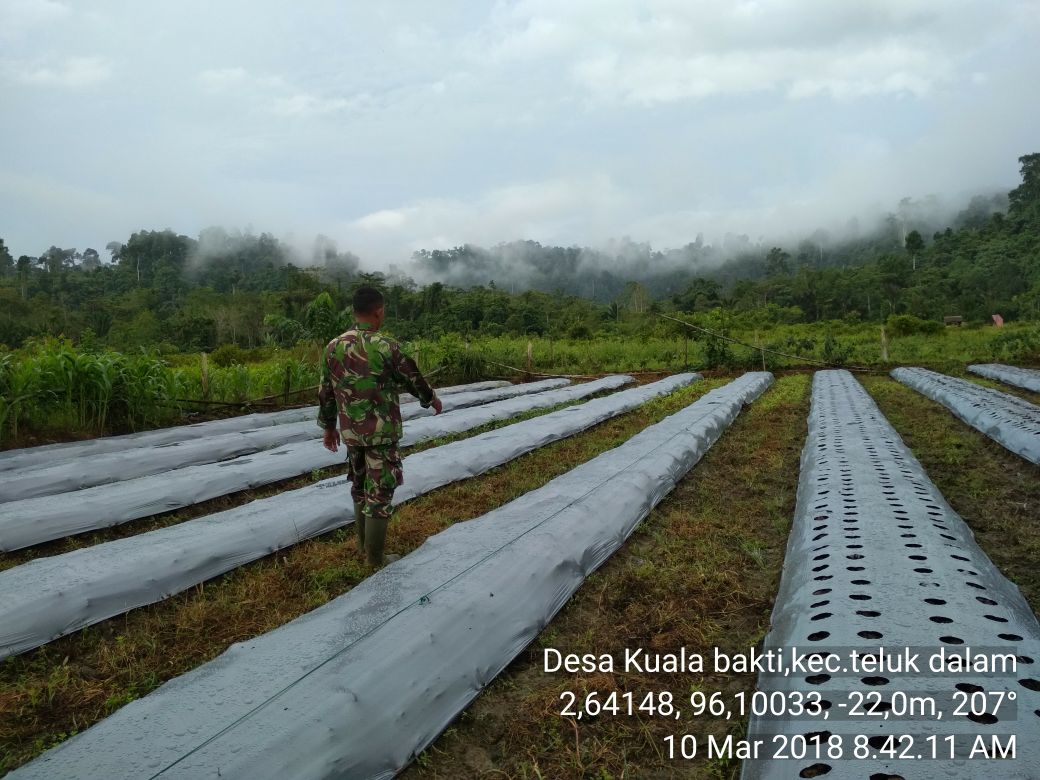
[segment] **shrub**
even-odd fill
[[[1003,331],[992,339],[989,345],[992,357],[997,360],[1018,361],[1031,361],[1040,360],[1040,329],[1033,330]]]
[[[209,356],[210,362],[215,366],[222,368],[227,368],[234,364],[242,364],[246,362],[243,350],[235,344],[223,344],[215,349]]]
[[[899,315],[891,315],[887,318],[886,327],[888,334],[895,337],[907,336],[917,334],[936,334],[943,333],[945,329],[942,323],[931,320],[923,320],[913,315],[901,314]]]
[[[823,359],[829,363],[840,366],[846,363],[851,353],[851,347],[843,344],[836,339],[829,330],[824,341],[822,353]]]
[[[705,349],[705,359],[706,367],[710,369],[721,368],[731,365],[733,361],[733,354],[729,348],[728,343],[721,339],[716,337],[710,337],[707,342]]]

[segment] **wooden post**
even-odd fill
[[[689,370],[688,349],[688,332],[684,330],[684,370]]]
[[[210,392],[210,387],[208,369],[208,358],[207,353],[203,352],[201,354],[201,366],[200,377],[203,400],[209,400]]]
[[[884,326],[881,326],[880,330],[881,346],[881,354],[882,362],[889,363],[888,340],[886,330]]]
[[[291,386],[291,378],[292,366],[287,364],[285,368],[284,389],[284,393],[283,402],[288,405],[290,396]]]
[[[526,359],[527,363],[526,367],[528,375],[533,375],[533,344],[530,339],[527,344],[527,348]]]
[[[760,352],[762,370],[765,371],[767,370],[766,363],[765,352],[762,344],[760,339],[758,330],[756,328],[755,335],[755,344],[758,348]]]

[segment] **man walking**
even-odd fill
[[[439,414],[443,406],[412,358],[406,355],[398,342],[379,332],[385,316],[383,295],[373,287],[360,287],[353,296],[354,325],[327,345],[322,359],[322,378],[319,393],[319,424],[325,429],[323,445],[332,452],[338,452],[337,421],[346,450],[359,551],[364,550],[371,565],[382,566],[387,528],[393,511],[391,502],[395,488],[403,482],[402,463],[396,447],[403,430],[398,392],[403,389],[416,396],[424,408],[431,407]],[[391,561],[400,556],[387,556]]]

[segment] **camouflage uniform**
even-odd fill
[[[359,547],[364,548],[371,564],[381,563],[387,525],[391,517],[393,492],[403,481],[402,467],[397,445],[403,431],[398,392],[404,389],[416,396],[424,408],[430,406],[435,395],[413,360],[403,352],[398,342],[375,330],[368,323],[355,323],[353,327],[329,343],[325,348],[319,397],[319,424],[327,430],[335,430],[338,422],[342,440],[347,446],[348,473],[351,480]]]

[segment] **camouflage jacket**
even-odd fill
[[[326,346],[322,362],[318,422],[325,430],[335,430],[338,421],[342,439],[348,445],[373,446],[397,443],[403,431],[398,392],[406,390],[418,398],[423,407],[429,407],[435,394],[412,358],[405,354],[397,341],[373,329],[368,323],[356,323]]]

